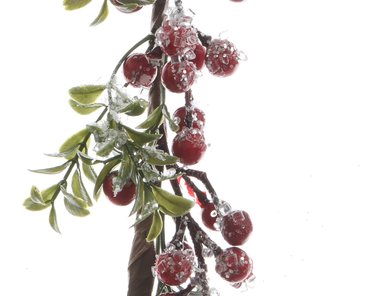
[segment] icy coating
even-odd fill
[[[206,57],[206,66],[212,75],[221,76],[223,77],[231,75],[237,68],[239,64],[239,54],[234,45],[234,44],[227,40],[215,39],[211,41],[211,42],[207,50]]]
[[[195,73],[195,67],[193,63],[186,61],[175,62],[169,61],[164,67],[162,73],[162,81],[166,88],[172,92],[179,93],[185,92],[189,90],[195,81],[196,76]]]
[[[239,246],[245,243],[249,237],[253,229],[253,225],[247,212],[238,210],[235,210],[230,212],[222,218],[221,225],[221,232],[225,240],[231,245],[235,246]]]
[[[155,79],[157,74],[157,68],[150,63],[147,57],[143,54],[133,54],[126,59],[123,66],[123,72],[126,79],[132,86],[137,87],[150,87]]]

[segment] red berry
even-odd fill
[[[179,157],[181,163],[186,165],[190,165],[198,163],[202,157],[205,152],[207,148],[203,134],[196,132],[194,133],[195,130],[186,129],[177,134],[173,141],[172,148],[173,155]]]
[[[239,63],[239,56],[237,51],[232,43],[227,40],[215,39],[211,41],[211,42],[207,50],[206,57],[206,65],[211,74],[223,77],[231,75],[237,68]]]
[[[111,3],[120,11],[124,13],[132,13],[137,11],[141,9],[143,7],[141,6],[137,6],[133,8],[131,8],[132,4],[126,4],[121,0],[110,0]]]
[[[252,270],[252,261],[245,252],[241,249],[237,247],[231,247],[224,250],[216,258],[216,272],[223,278],[227,281],[234,283],[241,282],[247,278],[251,274]]]
[[[195,107],[194,110],[190,110],[187,112],[192,112],[191,120],[192,119],[191,129],[197,129],[202,130],[203,127],[205,123],[205,115],[203,111],[198,108]],[[187,128],[186,119],[186,107],[180,107],[174,112],[173,117],[178,124],[179,128],[178,132],[182,131],[186,126]]]
[[[163,52],[169,56],[179,55],[183,55],[189,50],[193,50],[198,42],[197,32],[190,24],[179,20],[165,20],[156,33],[156,37],[158,42],[162,48]]]
[[[116,178],[118,174],[118,171],[114,171],[110,173],[109,173],[105,179],[103,183],[103,190],[108,199],[114,204],[117,205],[127,205],[130,203],[135,199],[136,195],[136,187],[134,183],[130,180],[126,182],[121,191],[120,191],[116,194],[114,194],[114,188],[113,184],[114,182],[114,178]]]
[[[203,208],[202,211],[201,215],[203,223],[205,226],[212,230],[217,230],[215,226],[216,221],[218,217],[218,213],[217,212],[214,204],[212,203],[206,203]]]
[[[162,74],[162,81],[166,88],[171,91],[176,93],[180,93],[188,91],[191,87],[195,80],[195,73],[194,64],[190,62],[186,61],[175,63],[170,61],[163,67]]]
[[[253,226],[249,216],[247,212],[243,211],[236,210],[228,213],[222,218],[221,227],[221,232],[225,240],[231,245],[235,246],[239,246],[245,243],[253,230]]]
[[[188,280],[192,272],[192,268],[194,257],[192,251],[186,250],[172,250],[161,254],[157,256],[155,265],[158,278],[165,284],[172,286],[177,286],[182,284]]]
[[[157,68],[151,64],[149,62],[148,58],[143,54],[133,54],[126,59],[123,66],[123,72],[126,79],[130,84],[136,87],[150,87],[156,77],[157,73]]]
[[[189,61],[193,62],[195,65],[197,70],[201,70],[203,67],[205,62],[206,50],[200,43],[198,43],[193,51],[195,56],[193,59],[189,59]]]

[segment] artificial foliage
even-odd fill
[[[24,208],[33,211],[49,211],[49,223],[56,232],[60,232],[57,216],[56,199],[63,199],[65,208],[71,215],[82,217],[89,215],[89,208],[97,202],[100,195],[104,195],[115,206],[131,206],[130,216],[135,216],[135,232],[128,266],[129,272],[128,295],[134,296],[165,295],[218,295],[217,291],[209,285],[207,261],[209,257],[214,257],[217,275],[237,288],[248,284],[253,280],[252,259],[239,247],[245,244],[254,228],[247,211],[234,209],[223,199],[219,198],[206,173],[193,168],[207,152],[206,136],[204,129],[206,122],[206,113],[195,106],[192,86],[197,79],[200,84],[199,72],[207,71],[218,77],[232,76],[244,55],[228,40],[212,37],[192,25],[192,13],[184,9],[182,1],[154,0],[104,0],[99,13],[90,25],[97,25],[106,19],[110,8],[116,8],[124,14],[138,12],[144,6],[152,5],[151,31],[129,49],[118,62],[106,84],[74,86],[69,91],[69,104],[73,110],[82,115],[97,113],[96,121],[87,123],[85,128],[77,131],[61,144],[58,152],[48,156],[60,158],[61,164],[55,167],[32,170],[32,172],[44,174],[62,174],[61,180],[42,191],[32,185],[30,195],[24,202]],[[183,96],[184,100],[177,110],[169,110],[166,104],[166,92]],[[74,10],[86,7],[92,0],[64,0],[65,9]],[[230,247],[223,250],[212,238],[212,231],[219,231]],[[191,214],[192,207],[202,207],[201,221],[195,221]],[[127,118],[139,116],[144,119],[135,128]],[[175,223],[175,233],[167,234],[165,223]],[[168,133],[174,133],[173,142],[168,144]],[[130,95],[128,88],[137,90],[137,96]],[[87,182],[92,182],[93,191],[89,192]],[[171,191],[161,186],[166,183],[170,183]],[[146,44],[145,53],[138,49]]]

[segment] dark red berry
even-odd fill
[[[168,285],[173,286],[177,286],[182,284],[188,280],[192,272],[192,268],[194,257],[191,250],[171,250],[158,255],[155,263],[156,271],[159,280]]]
[[[190,128],[202,130],[204,126],[205,122],[205,115],[203,111],[196,107],[192,110],[188,110],[188,112],[192,113],[190,118],[192,121]],[[174,112],[173,116],[174,120],[178,123],[179,127],[179,128],[178,132],[182,131],[186,126],[187,128],[186,119],[187,112],[186,107],[180,107]]]
[[[203,67],[205,63],[206,49],[199,43],[198,43],[193,51],[195,56],[193,59],[189,59],[189,61],[193,62],[195,65],[197,70],[201,70]]]
[[[243,211],[236,210],[228,213],[222,218],[221,225],[221,232],[224,239],[231,245],[235,246],[239,246],[245,243],[253,230],[253,226],[249,216],[247,212]]]
[[[203,224],[207,227],[212,230],[217,230],[215,224],[218,217],[218,213],[217,212],[214,204],[212,203],[206,203],[202,209],[201,217],[202,217]]]
[[[103,190],[108,199],[114,204],[116,205],[120,205],[122,206],[127,205],[133,201],[135,199],[136,195],[136,187],[134,183],[130,180],[126,182],[121,191],[120,191],[116,194],[114,194],[114,178],[116,178],[118,174],[118,171],[114,171],[110,173],[109,173],[105,179],[103,183]]]
[[[207,148],[203,134],[195,130],[186,129],[177,134],[173,141],[172,148],[173,155],[179,157],[181,163],[186,165],[190,165],[198,163],[202,157],[205,152]]]
[[[252,271],[252,261],[245,252],[241,249],[237,247],[231,247],[221,251],[223,252],[216,257],[216,272],[223,278],[227,281],[234,283],[241,282],[249,277]]]
[[[123,72],[126,79],[130,84],[136,87],[150,87],[156,77],[157,73],[157,68],[151,64],[145,54],[133,54],[126,59],[123,65]]]
[[[141,9],[143,7],[141,6],[136,6],[132,4],[125,4],[123,1],[119,0],[110,0],[111,3],[120,11],[124,13],[132,13],[137,11]]]
[[[231,75],[237,69],[239,62],[239,55],[233,44],[229,40],[213,39],[207,49],[206,58],[206,66],[211,74],[218,76],[225,77]]]
[[[185,61],[174,63],[170,61],[163,67],[162,74],[162,81],[166,88],[171,91],[175,93],[180,93],[188,91],[191,87],[195,80],[195,68],[194,64],[188,61]]]
[[[193,50],[198,42],[197,32],[190,24],[185,21],[175,20],[165,20],[156,33],[156,38],[162,49],[164,53],[170,56],[178,55],[182,56],[189,50]]]

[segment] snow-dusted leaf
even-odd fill
[[[149,115],[144,122],[137,126],[137,128],[142,129],[155,129],[159,126],[162,121],[163,116],[162,111],[162,105],[160,105],[154,110]]]
[[[118,158],[114,158],[116,159],[113,159],[107,163],[105,165],[102,169],[97,177],[95,184],[94,191],[94,196],[95,200],[97,200],[99,196],[100,189],[104,182],[105,178],[112,170],[115,166],[119,164],[121,160]]]
[[[85,86],[80,86],[74,87],[69,90],[70,95],[73,99],[81,104],[91,104],[95,102],[96,100],[106,88],[106,85],[83,85]]]
[[[144,113],[148,105],[148,103],[146,100],[142,99],[136,99],[138,100],[134,100],[123,108],[118,111],[121,113],[125,113],[126,115],[133,116],[138,116]]]
[[[92,113],[102,107],[104,107],[107,105],[99,103],[87,104],[81,104],[78,102],[72,99],[70,99],[69,102],[69,104],[73,110],[82,115],[87,115]]]
[[[163,226],[163,222],[161,213],[157,210],[153,213],[152,223],[147,236],[146,239],[147,242],[151,242],[152,241],[158,237],[162,231]]]
[[[54,205],[52,205],[49,215],[49,223],[52,228],[58,233],[61,233],[58,225],[56,213]]]
[[[143,181],[140,178],[136,187],[136,196],[134,204],[130,213],[129,216],[131,216],[136,213],[136,212],[142,208],[145,200],[145,198],[144,194],[145,194]]]
[[[85,138],[89,133],[87,130],[88,129],[83,129],[73,135],[69,138],[60,146],[59,151],[61,153],[63,153],[69,151],[73,151],[73,148],[77,148],[83,141]],[[68,157],[67,155],[67,158],[73,157],[75,155],[71,155]]]
[[[142,150],[142,152],[146,157],[145,156],[145,161],[153,165],[159,165],[159,166],[175,164],[178,160],[178,157],[170,155],[170,154],[164,152],[164,151],[150,147]]]
[[[61,165],[53,167],[42,169],[28,170],[35,173],[50,174],[55,174],[59,173],[63,171],[69,166],[70,162],[68,161]]]
[[[68,10],[73,10],[81,8],[85,6],[91,2],[91,0],[64,0],[63,3],[65,9]]]
[[[133,142],[138,145],[141,146],[147,143],[157,140],[163,136],[159,134],[151,134],[143,132],[139,132],[133,129],[126,126],[123,126],[126,131]]]
[[[90,24],[92,26],[97,25],[103,22],[107,17],[109,13],[108,4],[107,5],[107,0],[104,0],[103,4],[98,15],[94,21]]]

